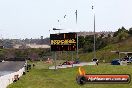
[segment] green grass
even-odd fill
[[[45,64],[44,62],[34,62],[36,66],[36,67],[31,70],[20,78],[20,80],[15,83],[12,84],[7,87],[10,88],[132,88],[132,83],[128,84],[92,84],[78,85],[76,82],[76,77],[78,73],[78,67],[72,68],[63,69],[59,69],[55,71],[53,70],[49,70],[48,68],[49,64]],[[86,73],[91,74],[130,74],[132,77],[132,65],[124,66],[113,66],[107,63],[105,64],[101,63],[103,64],[99,64],[99,66],[87,66],[83,67],[86,71]]]

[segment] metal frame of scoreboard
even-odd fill
[[[78,38],[77,33],[61,33],[57,34],[50,34],[50,39],[51,51],[55,51],[55,57],[54,55],[55,59],[54,58],[55,61],[55,71],[57,69],[56,62],[56,51],[74,51],[78,51]],[[72,53],[72,61],[73,59],[73,52]],[[72,66],[73,68],[73,65]]]

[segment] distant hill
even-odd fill
[[[29,39],[25,38],[27,39],[0,39],[0,46],[4,46],[4,48],[13,48],[19,45],[22,46],[27,44],[31,44],[32,46],[32,44],[41,45],[50,45],[50,38],[38,39]]]
[[[108,31],[103,31],[101,32],[96,32],[96,35],[101,36],[103,33],[104,37],[107,37],[109,35],[113,36],[114,34],[114,32]],[[85,37],[89,35],[94,35],[94,32],[90,31],[92,32],[75,32],[79,35],[77,36],[84,36]]]
[[[115,44],[111,44],[99,50],[97,50],[96,54],[97,58],[101,61],[99,62],[103,62],[104,59],[105,61],[106,62],[110,62],[112,59],[117,58],[118,58],[118,55],[114,53],[110,52],[115,50],[124,51],[132,51],[132,37],[129,37],[129,38],[125,40]],[[80,59],[80,60],[85,61],[91,61],[93,57],[93,52],[89,53],[87,53],[81,54],[79,55]],[[121,58],[122,57],[126,55],[121,54]]]

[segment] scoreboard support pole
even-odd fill
[[[57,69],[56,62],[57,55],[56,54],[56,50],[55,52],[55,57],[54,61],[55,67],[55,71]]]
[[[78,52],[78,33],[77,35],[77,54],[76,59],[79,59]]]
[[[72,56],[72,60],[73,62],[73,51],[71,51]],[[72,62],[72,67],[73,67],[73,63]]]

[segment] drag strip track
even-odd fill
[[[4,75],[17,71],[22,68],[25,64],[25,61],[9,61],[5,62],[0,62],[0,76]]]

